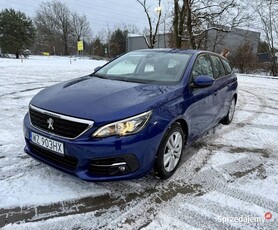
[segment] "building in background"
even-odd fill
[[[219,31],[214,29],[207,31],[203,43],[203,49],[219,53],[225,48],[229,49],[231,54],[235,51],[239,49],[243,46],[247,44],[251,47],[253,54],[257,54],[258,46],[260,39],[260,33],[255,31],[244,29],[234,28],[230,29],[227,27],[221,26],[217,26],[224,31]],[[131,51],[141,49],[146,49],[148,48],[142,35],[137,35],[129,34],[127,40],[127,51]],[[165,34],[159,34],[157,37],[157,41],[154,48],[171,48],[169,45],[170,37],[170,33]]]
[[[231,54],[243,46],[247,44],[250,46],[253,54],[257,54],[259,42],[260,40],[260,32],[245,29],[233,28],[231,28],[229,32],[229,27],[220,26],[216,26],[218,27],[222,29],[223,29],[223,31],[219,31],[214,29],[207,31],[204,47],[207,50],[213,51],[214,52],[219,53],[225,48],[229,49],[231,53]]]
[[[132,51],[142,49],[148,49],[148,47],[145,41],[145,39],[143,35],[129,34],[128,33],[127,42],[127,51]],[[169,42],[170,34],[168,33],[164,34],[157,34],[157,41],[154,48],[169,48]],[[147,37],[148,40],[149,38],[149,36],[145,36]]]

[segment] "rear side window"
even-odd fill
[[[226,75],[225,72],[225,70],[221,61],[219,57],[213,55],[211,56],[214,67],[215,73],[215,77],[216,79]]]
[[[223,59],[222,60],[226,70],[227,74],[231,74],[232,72],[232,68],[230,66],[229,62],[227,60]]]

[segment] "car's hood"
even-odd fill
[[[93,120],[98,123],[105,123],[114,120],[118,120],[144,112],[162,103],[167,98],[169,98],[168,92],[173,92],[174,86],[163,86],[159,85],[135,83],[112,80],[102,79],[94,77],[85,77],[58,84],[47,88],[38,93],[32,100],[30,104],[49,111],[81,118]]]

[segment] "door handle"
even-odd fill
[[[215,91],[214,92],[215,97],[218,93],[218,90],[217,90]]]

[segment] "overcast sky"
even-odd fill
[[[85,14],[90,23],[94,36],[96,36],[102,29],[106,29],[108,26],[111,30],[122,24],[131,25],[135,25],[141,30],[148,26],[147,18],[142,7],[134,0],[69,0],[62,0],[62,2],[66,3],[71,10],[79,13],[80,14]],[[28,15],[28,16],[33,17],[37,8],[39,7],[40,3],[47,1],[45,0],[0,0],[0,9],[9,8],[13,8],[22,11]],[[155,4],[157,1],[152,0],[148,0],[147,2],[154,5],[150,5],[150,12],[155,15]],[[163,4],[164,12],[166,12],[168,7]],[[162,3],[168,2],[168,0],[163,0]]]

